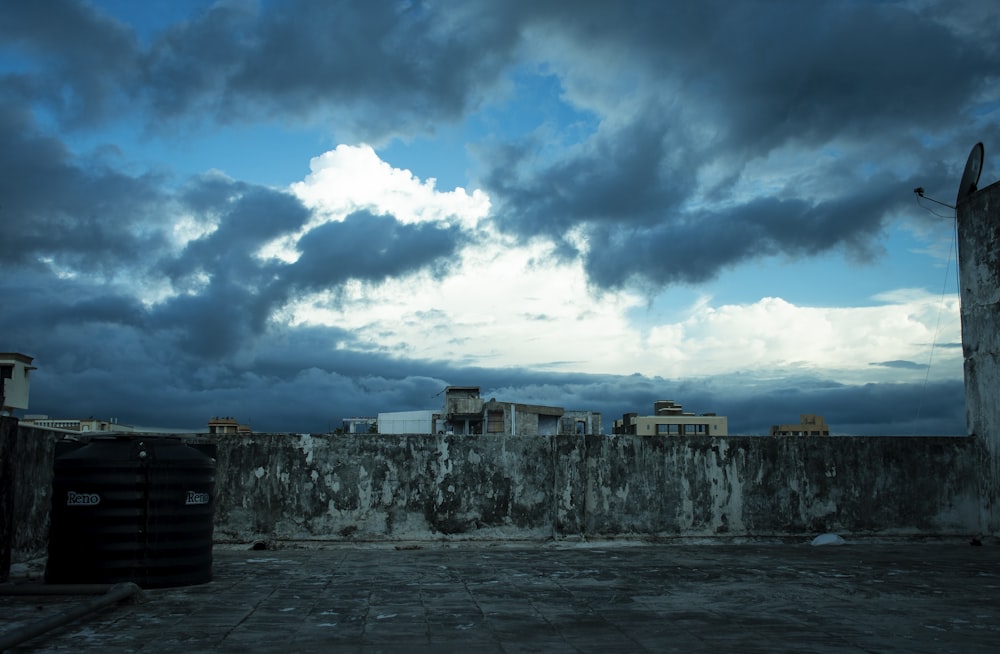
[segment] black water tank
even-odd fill
[[[58,449],[54,465],[53,493],[46,578],[47,583],[113,583],[130,581],[146,588],[204,583],[211,580],[215,473],[214,445],[190,445],[177,437],[124,435],[94,438],[82,445],[69,445]]]

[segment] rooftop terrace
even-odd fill
[[[841,546],[810,546],[807,542],[723,544],[685,540],[682,544],[624,541],[526,546],[511,544],[390,544],[257,551],[216,546],[213,581],[203,585],[141,591],[141,601],[119,603],[7,650],[11,652],[374,652],[907,652],[995,652],[1000,638],[1000,547],[992,540],[980,548],[952,540],[860,541]],[[56,616],[89,600],[77,596],[0,596],[0,632],[6,635],[40,619]],[[23,583],[38,565],[16,565],[12,578]]]

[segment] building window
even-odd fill
[[[504,416],[503,411],[495,410],[489,410],[487,418],[487,433],[502,433],[504,430]]]

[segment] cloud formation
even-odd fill
[[[913,206],[912,187],[948,198],[969,146],[977,141],[999,143],[1000,10],[989,2],[636,2],[621,6],[598,2],[210,2],[173,5],[153,20],[122,6],[60,0],[0,5],[0,291],[19,308],[0,317],[1,346],[38,357],[32,404],[53,414],[115,413],[132,422],[187,426],[216,414],[257,415],[257,428],[321,431],[348,415],[436,406],[433,396],[447,383],[474,384],[514,399],[607,411],[606,422],[669,395],[698,410],[728,412],[734,430],[758,431],[801,412],[822,413],[851,432],[962,433],[960,350],[936,345],[957,342],[957,298],[888,286],[847,306],[791,301],[765,287],[738,301],[684,297],[666,317],[647,324],[676,289],[697,289],[746,273],[764,259],[795,263],[829,256],[846,266],[874,266],[901,233],[934,234],[942,220]],[[226,152],[209,153],[219,164],[193,172],[172,166],[172,157],[217,132],[251,134],[264,126],[318,134],[313,161],[271,162],[266,141],[254,150],[259,168],[302,170],[291,185],[228,175]],[[444,132],[461,135],[470,173],[466,185],[449,191],[379,156],[380,148],[433,140]],[[937,390],[941,405],[922,400],[929,385]],[[989,155],[984,177],[997,176],[996,158]],[[914,419],[913,405],[935,413]]]

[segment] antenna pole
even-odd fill
[[[918,187],[914,189],[914,193],[919,197],[949,208],[955,211],[956,207],[925,195],[923,187]]]

